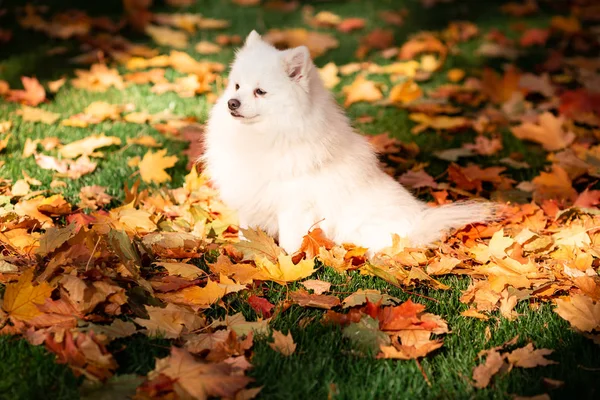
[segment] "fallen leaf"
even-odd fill
[[[511,129],[512,133],[517,137],[521,139],[533,141],[541,144],[544,149],[548,151],[556,151],[564,148],[571,144],[575,138],[574,132],[564,130],[563,125],[565,120],[563,116],[556,117],[548,111],[540,115],[536,124],[528,122],[522,124]]]
[[[289,356],[294,353],[296,349],[296,345],[293,340],[292,336],[290,331],[286,336],[281,331],[273,330],[273,337],[274,341],[268,344],[272,349],[280,353],[285,356]]]
[[[76,158],[82,155],[88,156],[93,155],[95,151],[99,148],[115,145],[120,145],[121,141],[120,138],[113,136],[106,136],[103,134],[98,135],[93,135],[83,139],[64,145],[59,151],[64,158],[71,159]]]
[[[33,284],[33,273],[34,268],[29,268],[20,275],[18,282],[6,284],[2,308],[9,316],[18,320],[27,321],[43,313],[37,307],[37,305],[43,304],[50,296],[54,288],[44,281],[36,285]]]
[[[547,359],[544,357],[554,352],[553,350],[547,349],[534,349],[533,343],[528,343],[525,347],[517,349],[506,355],[506,360],[513,365],[517,367],[528,368],[533,368],[539,366],[545,366],[555,364],[559,364],[555,361]]]
[[[307,258],[313,258],[318,255],[321,247],[326,248],[324,249],[329,250],[334,247],[335,243],[326,237],[322,229],[320,228],[316,228],[311,230],[308,234],[304,236],[300,247],[300,251],[305,253]]]
[[[147,183],[153,183],[160,184],[166,182],[171,181],[171,177],[165,170],[174,166],[178,160],[178,156],[166,156],[167,148],[156,152],[148,151],[144,156],[138,166],[142,180]]]
[[[17,110],[17,115],[20,115],[24,121],[29,122],[41,122],[47,124],[53,124],[60,118],[60,114],[37,108],[23,106],[21,109]]]
[[[167,27],[154,25],[147,25],[145,28],[145,33],[152,37],[152,38],[158,45],[165,46],[173,47],[178,49],[182,49],[188,47],[188,37],[185,32],[171,29]]]
[[[331,283],[323,281],[316,279],[318,280],[312,279],[314,280],[307,280],[300,283],[308,290],[313,290],[315,294],[320,295],[324,293],[329,291],[331,286]]]
[[[156,361],[156,368],[147,375],[151,379],[164,375],[175,381],[174,385],[179,388],[178,392],[185,398],[204,399],[211,397],[219,397],[234,398],[236,393],[246,386],[252,379],[241,375],[235,374],[232,366],[224,362],[218,363],[209,363],[196,361],[194,357],[185,350],[176,347],[172,347],[170,356]]]
[[[10,90],[6,99],[8,101],[17,102],[31,106],[36,106],[45,101],[46,97],[46,93],[44,88],[34,76],[33,78],[27,77],[20,77],[24,88],[23,90]]]
[[[586,295],[576,294],[566,298],[560,298],[555,300],[557,306],[554,310],[557,314],[570,323],[572,327],[584,332],[590,332],[596,330],[600,330],[600,302],[596,302]]]
[[[330,309],[337,306],[341,304],[339,299],[335,296],[318,294],[310,294],[306,291],[301,289],[290,293],[290,297],[293,302],[303,307],[311,307],[323,309]]]
[[[496,350],[492,349],[487,352],[487,356],[485,362],[480,364],[473,369],[473,373],[474,385],[477,388],[484,388],[488,386],[493,376],[498,373],[504,364],[504,358]]]
[[[379,85],[372,81],[367,80],[363,75],[359,75],[352,84],[343,87],[342,91],[347,96],[343,106],[348,107],[355,103],[364,101],[367,102],[372,102],[383,99],[383,95],[378,87]]]

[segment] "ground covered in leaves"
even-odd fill
[[[0,397],[9,399],[136,398],[353,398],[595,398],[599,397],[600,289],[600,239],[597,180],[600,175],[600,8],[593,0],[500,2],[438,0],[317,2],[254,1],[134,0],[83,3],[48,0],[43,6],[3,2],[0,15]],[[309,231],[299,251],[289,256],[261,231],[245,231],[246,241],[237,241],[236,215],[226,208],[194,159],[202,152],[201,135],[207,113],[226,82],[226,69],[243,37],[254,28],[279,48],[307,44],[324,78],[361,133],[369,135],[387,171],[432,205],[481,196],[506,204],[502,221],[465,227],[432,249],[411,249],[397,236],[392,247],[368,261],[363,248],[334,245],[317,230]]]

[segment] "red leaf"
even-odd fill
[[[547,29],[532,28],[525,31],[520,39],[520,46],[527,47],[535,45],[544,46],[549,36],[549,30]]]
[[[364,28],[365,24],[365,20],[362,18],[347,18],[340,22],[337,27],[338,31],[345,33],[346,33]]]
[[[260,314],[263,318],[268,318],[272,315],[272,311],[275,306],[266,299],[262,297],[259,297],[255,295],[251,295],[248,299],[248,303],[256,313]]]

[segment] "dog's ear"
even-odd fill
[[[261,36],[256,30],[252,30],[247,37],[245,41],[245,47],[250,46],[262,40],[261,37]]]
[[[283,60],[284,69],[290,79],[302,85],[306,90],[308,79],[308,73],[311,65],[310,52],[306,46],[301,46],[284,51]]]

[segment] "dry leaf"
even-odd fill
[[[144,182],[160,184],[166,182],[171,181],[171,177],[167,174],[165,170],[174,166],[178,160],[178,156],[166,156],[167,148],[156,152],[148,151],[144,156],[138,165],[141,177]]]
[[[295,349],[296,349],[296,345],[293,340],[292,336],[290,331],[286,336],[281,331],[273,330],[273,336],[274,342],[268,344],[274,350],[280,353],[285,356],[289,356],[294,353]]]

